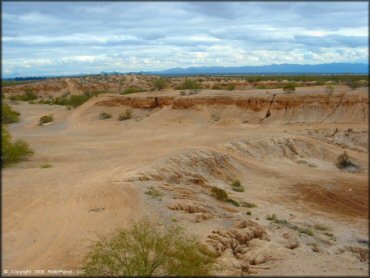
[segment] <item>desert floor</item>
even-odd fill
[[[203,91],[196,95],[180,96],[179,91],[142,93],[125,96],[114,94],[104,94],[90,100],[78,108],[69,110],[62,106],[20,102],[11,104],[12,108],[21,113],[21,122],[8,126],[13,138],[27,140],[35,154],[28,160],[2,170],[2,251],[3,269],[75,269],[79,267],[90,243],[100,234],[106,234],[118,227],[128,227],[130,223],[145,216],[182,225],[219,253],[217,274],[232,275],[242,274],[241,265],[250,264],[249,272],[243,274],[267,275],[368,275],[368,110],[360,111],[358,103],[340,102],[334,110],[327,99],[321,87],[309,87],[296,90],[295,97],[299,103],[299,95],[313,98],[314,108],[305,106],[304,101],[295,108],[286,107],[285,114],[271,106],[271,117],[262,120],[266,111],[256,112],[250,109],[217,102],[217,97],[230,97],[249,98],[261,95],[267,103],[275,92],[277,100],[283,93],[279,90],[233,91]],[[199,98],[214,97],[208,103],[174,109],[170,104],[152,108],[134,108],[116,101],[128,97],[144,102],[147,96],[170,96],[191,102]],[[217,186],[226,190],[232,199],[257,204],[256,208],[238,207],[226,202],[217,201],[210,193],[210,186]],[[335,166],[337,157],[345,151],[360,168],[358,172],[342,171]],[[357,100],[367,98],[367,87],[349,92],[347,88],[337,87],[336,94],[345,93]],[[233,235],[246,233],[250,236],[250,224],[263,232],[263,236],[253,235],[244,242]],[[38,126],[39,117],[50,113],[56,117],[52,125]],[[245,192],[234,192],[229,185],[237,178],[245,188]],[[117,115],[131,108],[133,119],[118,122]],[[151,185],[162,193],[162,198],[154,198],[145,193]],[[288,222],[268,221],[265,216],[272,214]],[[104,120],[98,119],[101,112],[112,113],[112,118]],[[233,242],[240,244],[239,251],[226,242]],[[51,168],[40,168],[43,163],[51,163]],[[298,230],[313,230],[312,236]]]

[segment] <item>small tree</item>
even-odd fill
[[[104,237],[94,243],[85,259],[84,266],[87,275],[126,276],[151,276],[155,275],[185,276],[202,276],[209,275],[214,261],[214,257],[210,256],[210,251],[206,252],[203,245],[201,245],[195,237],[187,236],[181,228],[173,225],[169,226],[164,226],[146,219],[139,222],[135,223],[131,229],[120,229],[110,236]]]
[[[296,90],[295,85],[291,83],[288,84],[283,87],[283,91],[289,94],[292,93],[294,93]]]

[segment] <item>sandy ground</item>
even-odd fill
[[[118,227],[126,227],[134,220],[147,215],[167,221],[175,221],[215,247],[219,239],[210,239],[211,232],[230,229],[239,221],[252,221],[267,235],[262,238],[254,238],[251,243],[240,246],[247,251],[238,255],[228,247],[220,251],[218,262],[220,269],[214,274],[241,275],[240,265],[247,262],[251,269],[244,275],[368,275],[368,119],[346,121],[347,116],[329,111],[337,119],[328,121],[317,121],[313,112],[308,110],[311,123],[278,121],[257,123],[247,121],[254,112],[232,105],[205,105],[190,109],[174,109],[170,106],[142,109],[116,105],[105,106],[98,103],[122,96],[109,94],[96,97],[76,109],[68,110],[62,106],[36,105],[20,102],[11,106],[21,113],[21,122],[9,126],[12,137],[27,140],[35,153],[29,160],[2,170],[3,270],[39,269],[75,269],[79,267],[89,244],[100,234],[108,233]],[[217,201],[209,193],[210,185],[225,188],[231,197],[239,202],[246,201],[256,204],[257,208],[236,207],[231,204]],[[353,173],[339,170],[335,165],[336,159],[345,150],[360,167],[360,172]],[[298,232],[289,226],[267,220],[266,216],[273,213],[290,224],[315,231],[313,236]],[[49,112],[55,116],[55,122],[48,126],[37,126],[38,119]],[[130,98],[144,98],[148,96],[178,96],[179,92],[131,94]],[[320,96],[321,88],[302,88],[295,94]],[[229,183],[238,178],[245,187],[245,192],[233,192]],[[144,193],[151,186],[155,187],[165,195],[159,200]],[[117,115],[127,109],[132,109],[133,119],[117,122]],[[226,95],[232,93],[207,91],[191,97]],[[354,114],[353,119],[361,119],[361,112],[349,105],[345,107]],[[348,93],[367,98],[367,90],[361,89]],[[97,117],[102,111],[114,115],[111,119],[101,120]],[[245,97],[258,95],[258,91],[251,91],[249,96],[237,91],[234,96]],[[291,241],[298,241],[298,247],[289,248]],[[40,168],[45,162],[53,166],[46,169]],[[325,229],[315,228],[315,224],[325,224]]]

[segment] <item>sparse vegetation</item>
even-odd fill
[[[99,119],[103,120],[108,119],[112,117],[111,114],[104,112],[103,112],[99,115]]]
[[[110,236],[102,237],[92,245],[87,256],[84,261],[84,269],[89,276],[93,275],[124,276],[168,276],[201,276],[210,275],[214,261],[213,257],[210,250],[199,242],[197,238],[186,235],[183,229],[174,225],[163,226],[148,220],[143,220],[136,223],[129,229],[119,229]]]
[[[218,187],[214,186],[213,188],[212,186],[211,192],[216,199],[222,201],[227,201],[229,199],[228,195],[226,191]]]
[[[163,90],[164,89],[169,85],[168,79],[166,78],[157,78],[159,79],[155,79],[153,83],[155,89],[159,90]]]
[[[182,84],[180,89],[187,90],[185,89],[194,90],[198,90],[202,89],[201,83],[200,85],[197,81],[189,79],[186,79]]]
[[[309,236],[314,236],[314,234],[313,230],[307,227],[306,228],[302,228],[298,229],[299,233],[307,234]]]
[[[130,87],[128,88],[127,88],[120,94],[125,95],[135,93],[141,92],[145,91],[143,89],[136,87]]]
[[[40,126],[46,123],[54,121],[53,120],[53,115],[51,114],[47,115],[45,115],[40,118],[39,120],[39,124]]]
[[[81,105],[93,97],[94,97],[104,92],[96,91],[94,92],[86,92],[82,95],[72,95],[68,97],[59,97],[55,99],[52,103],[58,105],[70,106],[74,108],[75,108]]]
[[[291,83],[288,84],[283,87],[283,91],[286,93],[290,94],[295,92],[296,90],[295,85]]]
[[[146,192],[144,193],[148,195],[149,195],[153,198],[159,198],[163,196],[164,196],[164,194],[156,188],[152,186],[150,186]]]
[[[10,100],[28,101],[32,101],[37,99],[38,98],[36,94],[34,93],[32,89],[28,89],[21,95],[14,95],[10,96]]]
[[[273,215],[268,214],[270,215],[267,215],[266,219],[270,221],[275,221],[277,218],[276,214],[271,214]]]
[[[233,191],[240,192],[244,192],[244,188],[241,184],[239,180],[236,180],[232,182],[231,186]]]
[[[257,206],[256,204],[244,201],[240,202],[240,203],[242,207],[253,208],[257,207]]]
[[[237,207],[241,206],[240,205],[239,202],[236,201],[236,200],[229,198],[228,197],[227,202],[228,202],[232,204]]]
[[[330,229],[329,228],[328,226],[324,224],[316,223],[315,225],[314,223],[314,228],[317,230],[325,231]]]
[[[248,215],[252,215],[252,213],[253,212],[249,211],[245,213]]]
[[[11,109],[11,108],[8,104],[3,101],[2,104],[2,123],[5,124],[9,124],[18,122],[19,120],[20,113],[17,112]]]
[[[132,118],[132,114],[131,110],[127,109],[124,113],[120,113],[118,117],[118,120],[121,121],[127,120]]]
[[[6,165],[24,160],[33,153],[29,146],[25,141],[21,140],[16,140],[13,144],[12,139],[10,133],[8,132],[4,126],[2,126],[2,151],[1,155],[2,165]]]
[[[42,164],[40,168],[50,168],[53,166],[49,163],[46,163]]]

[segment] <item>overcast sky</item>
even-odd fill
[[[136,71],[159,70],[177,67],[206,66],[239,66],[284,63],[311,64],[339,62],[368,62],[368,2],[227,2],[219,2],[53,2],[3,2],[2,22],[3,26],[3,76],[23,76],[89,73],[98,73],[102,71],[117,71],[121,72]]]

